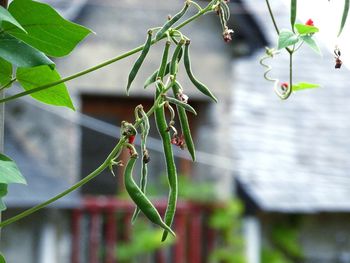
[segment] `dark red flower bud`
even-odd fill
[[[133,144],[135,140],[135,135],[130,135],[128,138],[128,142],[131,144]]]
[[[282,90],[285,91],[288,89],[289,84],[286,82],[282,82],[280,87],[281,87]]]
[[[308,19],[305,24],[306,25],[310,26],[314,26],[314,23],[312,19]]]

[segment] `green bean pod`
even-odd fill
[[[144,45],[144,47],[140,55],[134,64],[128,78],[127,91],[126,89],[128,95],[129,94],[129,90],[131,85],[137,74],[149,51],[152,43],[152,31],[150,30],[149,29],[147,39]]]
[[[146,190],[148,173],[148,161],[145,159],[150,157],[144,155],[149,153],[147,153],[147,151],[146,147],[147,143],[147,138],[149,133],[150,127],[149,120],[147,115],[142,108],[141,112],[142,118],[142,123],[140,124],[141,134],[141,149],[142,153],[141,158],[142,156],[141,165],[141,170],[140,187],[141,191],[145,194],[146,194]],[[141,210],[137,207],[134,212],[132,217],[131,222],[134,223],[138,216]]]
[[[223,14],[221,13],[220,12],[219,17],[222,28],[223,32],[227,26],[227,21],[225,19]]]
[[[186,110],[194,114],[195,115],[197,115],[197,113],[193,107],[188,104],[181,101],[177,99],[170,97],[166,97],[166,100],[173,104],[182,108],[185,110]]]
[[[205,95],[209,97],[216,102],[217,102],[217,99],[216,98],[208,88],[202,83],[195,78],[192,72],[190,58],[189,51],[189,47],[190,41],[188,40],[185,45],[184,59],[184,63],[186,71],[191,81],[196,87],[197,89]]]
[[[155,82],[156,82],[157,78],[158,77],[162,75],[162,77],[163,77],[169,74],[170,70],[171,61],[167,63],[165,68],[164,73],[160,74],[159,73],[159,69],[155,71],[148,77],[144,83],[144,89],[148,88],[147,87]],[[178,55],[178,63],[181,59],[183,54],[183,49],[181,49]],[[178,42],[174,42],[177,44],[178,44]],[[163,54],[164,56],[164,53]],[[162,60],[163,62],[163,59]]]
[[[178,69],[178,64],[180,55],[182,50],[182,46],[183,46],[185,42],[182,38],[178,43],[174,51],[170,64],[170,75],[176,76]]]
[[[125,187],[129,195],[134,202],[151,222],[158,225],[175,236],[175,234],[169,226],[164,223],[160,215],[157,210],[137,185],[133,179],[132,174],[137,158],[136,156],[131,156],[125,168],[124,175],[124,179]]]
[[[165,74],[167,66],[168,55],[171,42],[170,41],[166,41],[165,47],[163,53],[161,62],[156,79],[160,78],[162,81]]]
[[[220,4],[220,10],[222,13],[225,21],[227,22],[230,18],[230,11],[229,7],[225,1],[222,1]]]
[[[181,18],[186,12],[189,6],[189,2],[188,4],[187,0],[182,10],[178,13],[172,18],[165,23],[161,29],[157,32],[156,37],[156,41],[160,40],[163,37],[167,30],[169,30],[171,26],[177,22],[177,21],[181,19]]]
[[[297,0],[291,0],[291,10],[290,17],[291,27],[294,33],[294,27],[296,19],[297,13]]]
[[[177,107],[178,115],[182,131],[186,144],[187,149],[191,156],[193,161],[195,161],[196,157],[195,152],[195,148],[191,134],[190,127],[188,121],[187,115],[185,109],[181,107]],[[182,89],[179,83],[176,81],[172,87],[175,98],[177,95]]]
[[[177,173],[173,154],[172,150],[171,139],[169,132],[167,132],[168,125],[165,117],[164,106],[158,107],[155,111],[155,120],[157,128],[162,140],[164,154],[166,165],[166,169],[168,178],[169,188],[169,192],[167,208],[165,214],[164,221],[170,228],[171,226],[175,215],[178,192],[178,184]],[[161,87],[157,82],[157,87],[156,96],[158,97],[161,91]],[[168,233],[169,232],[165,231],[162,237],[163,242],[166,238]]]
[[[153,74],[149,76],[144,83],[144,89],[148,88],[147,87],[155,82],[156,82],[159,70],[156,70],[156,71],[152,73]],[[165,69],[164,75],[163,77],[167,75],[168,73],[169,75],[170,66],[170,62],[168,62]]]
[[[183,49],[180,50],[177,60],[178,58],[178,63],[180,61],[183,55]],[[178,43],[180,42],[176,40],[174,36],[171,36],[171,38],[176,45],[180,44]]]
[[[344,0],[344,6],[342,16],[341,22],[339,30],[337,37],[339,37],[341,34],[346,23],[346,22],[348,15],[350,7],[350,0]]]

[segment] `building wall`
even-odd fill
[[[1,251],[6,258],[7,262],[16,263],[22,262],[31,263],[47,263],[70,262],[71,252],[71,235],[69,221],[69,212],[60,210],[45,210],[37,213],[27,218],[12,224],[8,227],[3,228],[1,232]],[[12,210],[8,212],[7,211],[5,219],[19,212],[16,210]]]
[[[62,75],[68,75],[120,54],[132,48],[144,43],[148,28],[162,25],[169,14],[173,14],[183,7],[183,1],[160,1],[156,0],[146,1],[136,0],[138,1],[90,1],[82,11],[78,21],[94,30],[97,34],[89,36],[70,57],[58,61],[58,67]],[[220,23],[216,15],[212,14],[204,17],[189,26],[183,32],[191,38],[191,53],[193,70],[198,78],[209,86],[218,98],[219,103],[213,103],[195,89],[187,77],[184,68],[180,68],[179,79],[191,101],[204,101],[209,103],[206,110],[199,112],[197,117],[199,129],[195,141],[198,150],[230,158],[231,153],[230,149],[231,145],[222,139],[227,135],[231,96],[231,63],[230,48],[223,42]],[[96,95],[125,96],[125,88],[129,72],[137,56],[137,54],[129,58],[109,66],[94,73],[68,83],[71,93],[78,98],[84,94]],[[230,171],[220,169],[213,165],[215,161],[198,161],[192,176],[202,180],[210,180],[221,197],[229,197],[232,192],[232,175]],[[142,87],[144,81],[159,65],[164,43],[159,43],[152,48],[143,68],[135,80],[130,93],[130,97],[153,97],[153,88],[151,87],[145,91]],[[197,9],[191,8],[188,13],[187,17],[195,13]]]
[[[301,261],[307,263],[335,263],[333,262],[345,263],[350,262],[350,239],[349,235],[350,231],[350,214],[345,214],[334,213],[330,214],[291,215],[264,215],[260,217],[262,224],[262,231],[263,247],[271,247],[271,241],[272,231],[278,226],[284,226],[289,225],[289,231],[279,232],[284,233],[284,237],[297,247],[300,247],[304,259]],[[296,242],[290,241],[295,239]],[[276,247],[276,244],[272,246]]]
[[[321,214],[316,216],[305,216],[303,222],[301,230],[302,232],[301,242],[305,252],[306,257],[311,259],[308,261],[311,263],[317,262],[324,263],[334,263],[332,262],[346,263],[350,262],[350,214]]]
[[[45,175],[61,178],[71,184],[75,181],[79,172],[80,154],[80,139],[80,128],[74,123],[66,119],[75,119],[79,117],[69,110],[61,108],[55,108],[45,105],[41,105],[28,97],[17,101],[6,104],[6,111],[5,124],[11,135],[21,146],[23,150],[35,160],[37,166],[41,167],[43,171],[46,171]],[[25,177],[27,172],[23,171]]]

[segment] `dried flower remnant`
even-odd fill
[[[145,149],[143,152],[143,163],[145,163],[145,164],[150,162],[150,158],[151,160],[149,153],[147,152],[149,151]]]
[[[335,69],[340,69],[342,65],[342,63],[343,63],[341,59],[340,60],[341,53],[340,49],[336,46],[335,50],[334,48],[335,60]]]
[[[189,97],[185,94],[181,92],[180,92],[177,94],[177,98],[181,101],[187,104],[188,102]]]
[[[232,34],[235,32],[231,29],[229,29],[226,27],[223,33],[223,38],[226,43],[228,43],[232,41]]]
[[[281,90],[284,92],[286,92],[288,90],[289,84],[286,82],[282,82],[280,86]]]
[[[185,149],[185,147],[186,143],[185,145],[184,135],[182,133],[180,136],[176,134],[174,134],[171,139],[171,144],[175,145],[179,147],[183,150]]]

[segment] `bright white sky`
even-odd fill
[[[346,63],[346,61],[350,61],[350,30],[349,32],[350,24],[350,12],[342,34],[338,39],[337,36],[339,30],[344,4],[344,0],[299,0],[298,3],[298,11],[297,18],[302,22],[306,22],[310,18],[314,21],[314,25],[318,27],[320,31],[316,36],[319,42],[320,42],[324,45],[333,53],[335,45],[338,45],[341,51],[342,55],[342,60],[347,67],[349,67],[350,63]],[[284,0],[284,3],[290,8],[290,0]]]

